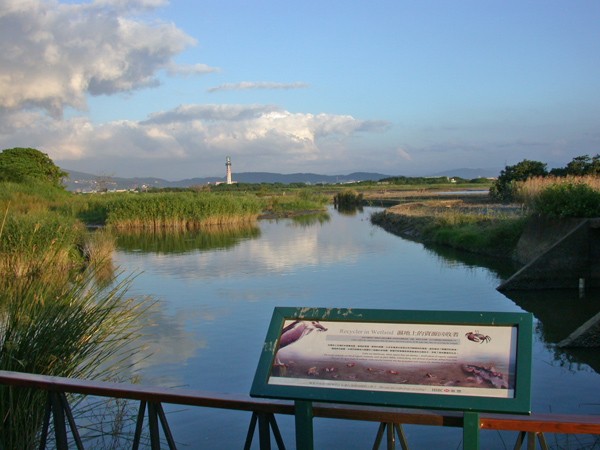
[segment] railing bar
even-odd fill
[[[275,418],[274,414],[270,413],[268,415],[268,419],[276,441],[279,450],[285,450],[285,445],[281,434]]]
[[[157,403],[156,405],[158,416],[164,432],[170,450],[176,450],[176,445],[171,431],[165,415],[164,410],[161,403]]]
[[[542,432],[538,432],[540,433],[537,433],[540,446],[542,450],[549,450],[544,434]]]
[[[136,422],[136,427],[134,435],[134,438],[132,446],[132,450],[138,450],[141,438],[142,431],[144,418],[145,417],[146,401],[142,400],[139,407],[138,414]]]
[[[241,410],[267,414],[294,414],[294,406],[290,401],[255,399],[243,394],[236,395],[211,393],[199,391],[187,391],[102,382],[96,382],[5,371],[0,371],[0,383],[16,387],[35,388],[44,390],[137,400],[145,403],[149,401],[223,409]],[[325,404],[314,404],[314,417],[412,424],[461,427],[462,421],[455,411],[431,411],[409,410],[372,406]],[[573,434],[600,434],[600,416],[594,416],[543,414],[524,415],[506,414],[482,414],[480,420],[481,429],[507,430],[542,433]],[[50,427],[48,418],[47,430],[41,435],[40,449],[45,448]]]
[[[258,417],[256,412],[253,412],[251,418],[244,446],[244,450],[250,450],[254,433],[256,426]]]
[[[74,439],[78,450],[85,450],[79,434],[71,409],[64,392],[58,393],[60,401],[61,401],[63,410],[66,414],[71,430]]]

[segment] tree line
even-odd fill
[[[490,195],[494,198],[501,201],[512,201],[514,193],[513,186],[515,182],[524,181],[533,177],[543,177],[552,176],[556,177],[579,176],[600,176],[600,154],[594,156],[584,155],[575,157],[564,168],[554,168],[548,171],[546,163],[525,159],[517,164],[505,167],[502,171],[490,190]]]

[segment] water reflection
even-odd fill
[[[363,213],[364,210],[362,205],[338,205],[334,208],[337,210],[339,214],[347,216],[355,216],[358,214]]]
[[[331,219],[330,215],[326,211],[321,213],[309,214],[305,214],[297,216],[291,218],[292,223],[299,226],[307,227],[319,224],[319,226],[330,221]]]
[[[469,267],[483,267],[489,270],[497,277],[501,279],[506,279],[519,269],[519,264],[508,258],[499,258],[472,253],[458,250],[445,246],[426,244],[425,248],[434,254],[451,267],[457,263]]]
[[[561,290],[511,291],[504,294],[525,310],[533,313],[537,320],[536,330],[549,350],[554,354],[554,358],[562,365],[569,368],[576,367],[581,364],[587,364],[600,374],[600,354],[588,348],[562,347],[556,345],[567,338],[583,324],[600,312],[600,290],[589,290],[581,298],[579,290]]]
[[[163,230],[153,231],[142,230],[120,231],[117,238],[117,245],[121,250],[154,253],[183,253],[195,250],[222,250],[236,246],[241,240],[260,238],[260,228],[254,224],[233,225],[206,226],[194,231],[176,230]]]

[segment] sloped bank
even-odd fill
[[[438,244],[483,255],[505,258],[512,258],[518,241],[524,228],[526,220],[521,209],[510,205],[494,205],[485,200],[462,199],[444,200],[435,199],[416,202],[403,203],[371,215],[371,222],[392,233],[408,239],[428,244]]]

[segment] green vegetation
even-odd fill
[[[505,202],[522,201],[532,202],[533,196],[538,195],[541,190],[534,185],[562,184],[566,181],[570,182],[577,177],[575,184],[579,184],[580,180],[596,189],[594,180],[600,175],[600,154],[592,157],[585,155],[576,157],[563,168],[555,168],[548,172],[545,163],[537,161],[524,160],[514,166],[506,166],[490,189],[490,196],[496,200]],[[539,181],[549,177],[549,182]],[[532,186],[530,180],[535,180]]]
[[[129,278],[105,288],[105,283],[96,283],[104,266],[92,264],[82,271],[75,271],[69,254],[74,250],[72,241],[78,239],[79,232],[50,220],[32,218],[30,222],[16,221],[5,214],[0,231],[2,266],[0,273],[0,310],[3,318],[0,324],[0,370],[92,379],[115,379],[124,366],[123,362],[135,352],[133,341],[138,329],[136,324],[145,307],[145,301],[125,300]],[[0,390],[0,448],[35,448],[44,413],[45,395],[40,391],[2,386]]]
[[[341,210],[348,209],[353,209],[363,204],[363,194],[358,192],[355,190],[346,189],[339,192],[334,195],[334,204],[337,208]]]
[[[512,201],[514,197],[514,190],[516,182],[524,181],[531,177],[538,177],[547,175],[546,164],[536,161],[524,160],[517,164],[512,166],[507,166],[501,171],[500,175],[490,190],[490,195],[497,200],[502,201]]]
[[[329,201],[328,197],[312,189],[304,189],[292,194],[272,195],[264,196],[266,203],[265,211],[270,214],[278,216],[284,216],[296,213],[309,213],[317,211],[323,211],[326,205]]]
[[[115,195],[108,197],[106,201],[98,204],[106,214],[104,223],[112,228],[123,229],[147,228],[157,230],[166,228],[177,229],[192,229],[200,226],[222,224],[241,223],[255,220],[263,208],[263,202],[253,195],[221,195],[209,193],[196,194],[187,192],[181,193],[170,193]]]
[[[491,220],[487,219],[468,221],[459,224],[446,222],[442,220],[436,221],[424,229],[424,241],[433,242],[476,253],[498,256],[509,257],[516,245],[523,231],[526,222],[525,218],[496,218]]]
[[[593,188],[587,184],[580,182],[570,182],[566,183],[559,183],[550,185],[541,191],[534,201],[533,210],[535,213],[549,217],[559,218],[574,217],[579,218],[600,217],[600,191]]]
[[[0,154],[0,181],[8,181],[20,183],[24,183],[33,180],[42,181],[56,187],[61,187],[62,180],[67,174],[54,164],[52,160],[45,154],[35,149],[29,148],[13,148],[3,150]]]
[[[370,221],[391,232],[410,239],[415,239],[423,242],[445,245],[458,249],[476,253],[504,257],[510,256],[523,230],[526,220],[520,208],[499,209],[493,205],[473,199],[465,200],[432,200],[404,203],[383,212],[373,214]]]

